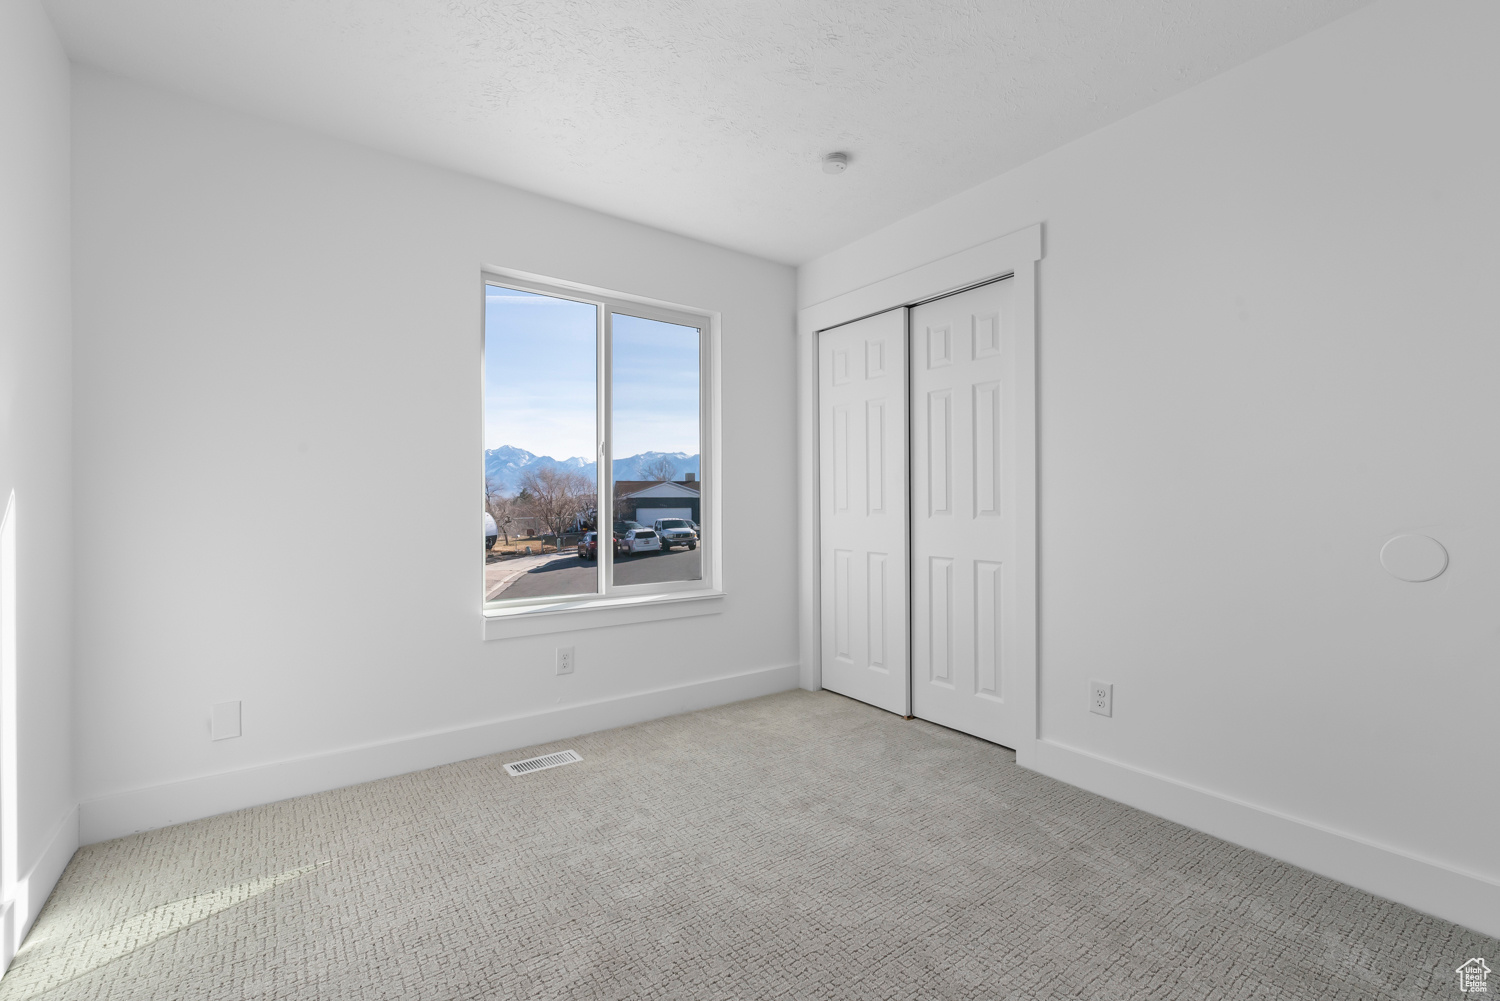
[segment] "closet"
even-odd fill
[[[1016,410],[1023,367],[1018,361],[1013,279],[1000,280],[818,331],[818,374],[822,686],[905,716],[916,716],[1011,747],[1028,732],[1021,698],[1008,698],[1018,683],[1017,628],[1021,606],[1032,607],[1031,579],[1017,580],[1020,509],[1018,463],[1032,459]]]

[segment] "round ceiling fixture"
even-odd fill
[[[844,152],[834,152],[826,155],[822,161],[822,170],[828,174],[840,174],[846,170],[849,162],[849,155]]]

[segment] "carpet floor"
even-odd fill
[[[1472,956],[1500,959],[1500,942],[1016,767],[1012,752],[940,727],[902,719],[829,693],[792,692],[227,814],[83,848],[74,858],[0,987],[0,1001],[327,999],[1095,999],[1402,999],[1459,997],[1455,968]],[[584,762],[510,779],[501,763],[571,746]]]

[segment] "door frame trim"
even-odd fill
[[[1042,258],[1042,223],[1025,228],[798,310],[797,334],[798,416],[799,642],[801,687],[813,691],[822,687],[817,332],[899,307],[910,306],[1008,276],[1016,282],[1017,388],[1016,414],[1024,425],[1016,430],[1020,453],[1016,458],[1018,511],[1017,580],[1032,584],[1019,597],[1016,652],[1019,659],[1016,696],[1022,704],[1023,731],[1017,743],[1018,763],[1028,767],[1035,751],[1038,707],[1036,349],[1036,262]]]

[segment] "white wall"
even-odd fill
[[[85,840],[625,721],[795,686],[794,561],[755,530],[765,482],[786,484],[778,506],[793,506],[793,270],[457,174],[215,108],[82,67],[74,75],[79,577],[77,758]],[[479,271],[484,265],[514,268],[723,312],[724,611],[718,615],[482,643],[479,607]],[[209,704],[243,699],[243,738],[210,742]],[[577,674],[554,677],[554,647],[576,644]]]
[[[1383,1],[1251,63],[802,267],[799,299],[808,305],[1040,220],[1046,249],[1038,270],[1041,736],[1054,772],[1500,935],[1500,796],[1494,791],[1496,714],[1500,706],[1500,391],[1500,316],[1495,292],[1500,263],[1499,5],[1487,0]],[[1431,584],[1403,584],[1382,572],[1379,547],[1397,532],[1430,533],[1451,549],[1451,570]],[[1114,683],[1114,718],[1086,712],[1089,679]],[[1338,845],[1380,848],[1365,867],[1342,868]],[[1256,824],[1277,826],[1287,844],[1255,833]]]
[[[30,923],[78,842],[72,780],[70,642],[71,602],[71,453],[69,249],[69,65],[45,16],[35,0],[5,0],[0,3],[0,510],[15,492],[17,596],[17,895],[6,940],[0,947],[8,960],[19,933]]]

